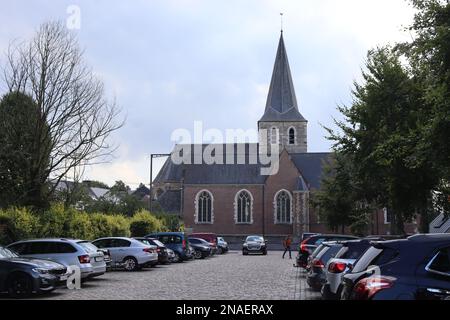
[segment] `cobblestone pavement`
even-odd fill
[[[297,268],[293,267],[294,259],[282,259],[280,251],[269,251],[267,256],[254,255],[244,256],[238,251],[232,251],[224,255],[216,256],[207,259],[160,266],[135,272],[116,271],[110,272],[96,279],[83,283],[81,290],[59,289],[48,295],[42,296],[41,299],[176,299],[207,299],[240,300],[244,299],[255,300],[273,299],[277,300],[294,299],[298,300],[311,299],[318,299],[320,295],[307,288],[304,273]]]

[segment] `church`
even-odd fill
[[[297,101],[282,32],[281,32],[266,104],[261,117],[257,124],[259,132],[263,132],[267,135],[257,143],[236,143],[224,146],[225,152],[222,156],[227,157],[231,151],[232,156],[248,160],[254,152],[260,152],[265,145],[277,145],[278,170],[275,174],[265,175],[261,174],[262,163],[247,161],[226,162],[211,164],[194,162],[178,163],[169,157],[153,182],[152,189],[152,197],[165,212],[179,215],[183,219],[186,230],[194,232],[212,232],[222,236],[237,237],[252,234],[259,234],[269,237],[278,237],[290,234],[297,238],[304,232],[329,232],[327,226],[321,222],[310,203],[310,197],[320,188],[322,172],[330,153],[308,153],[307,128],[308,121],[301,114]],[[381,211],[374,213],[374,220],[368,234],[384,234],[388,232],[388,216]],[[192,144],[188,146],[193,155],[195,149],[203,151],[208,146]],[[171,155],[177,152],[175,148]]]

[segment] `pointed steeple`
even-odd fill
[[[264,114],[260,121],[307,121],[299,112],[294,88],[289,65],[283,37],[283,31],[281,31],[273,72],[268,95]]]

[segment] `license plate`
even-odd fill
[[[68,275],[64,275],[60,276],[60,281],[66,281],[68,279]]]
[[[104,260],[104,258],[102,257],[95,257],[95,261],[98,262],[100,262]]]

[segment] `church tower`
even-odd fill
[[[283,32],[281,31],[274,67],[269,90],[264,114],[258,122],[258,130],[267,129],[268,138],[268,144],[279,144],[281,151],[284,147],[290,153],[302,153],[307,152],[307,121],[299,112],[294,88],[283,37]]]

